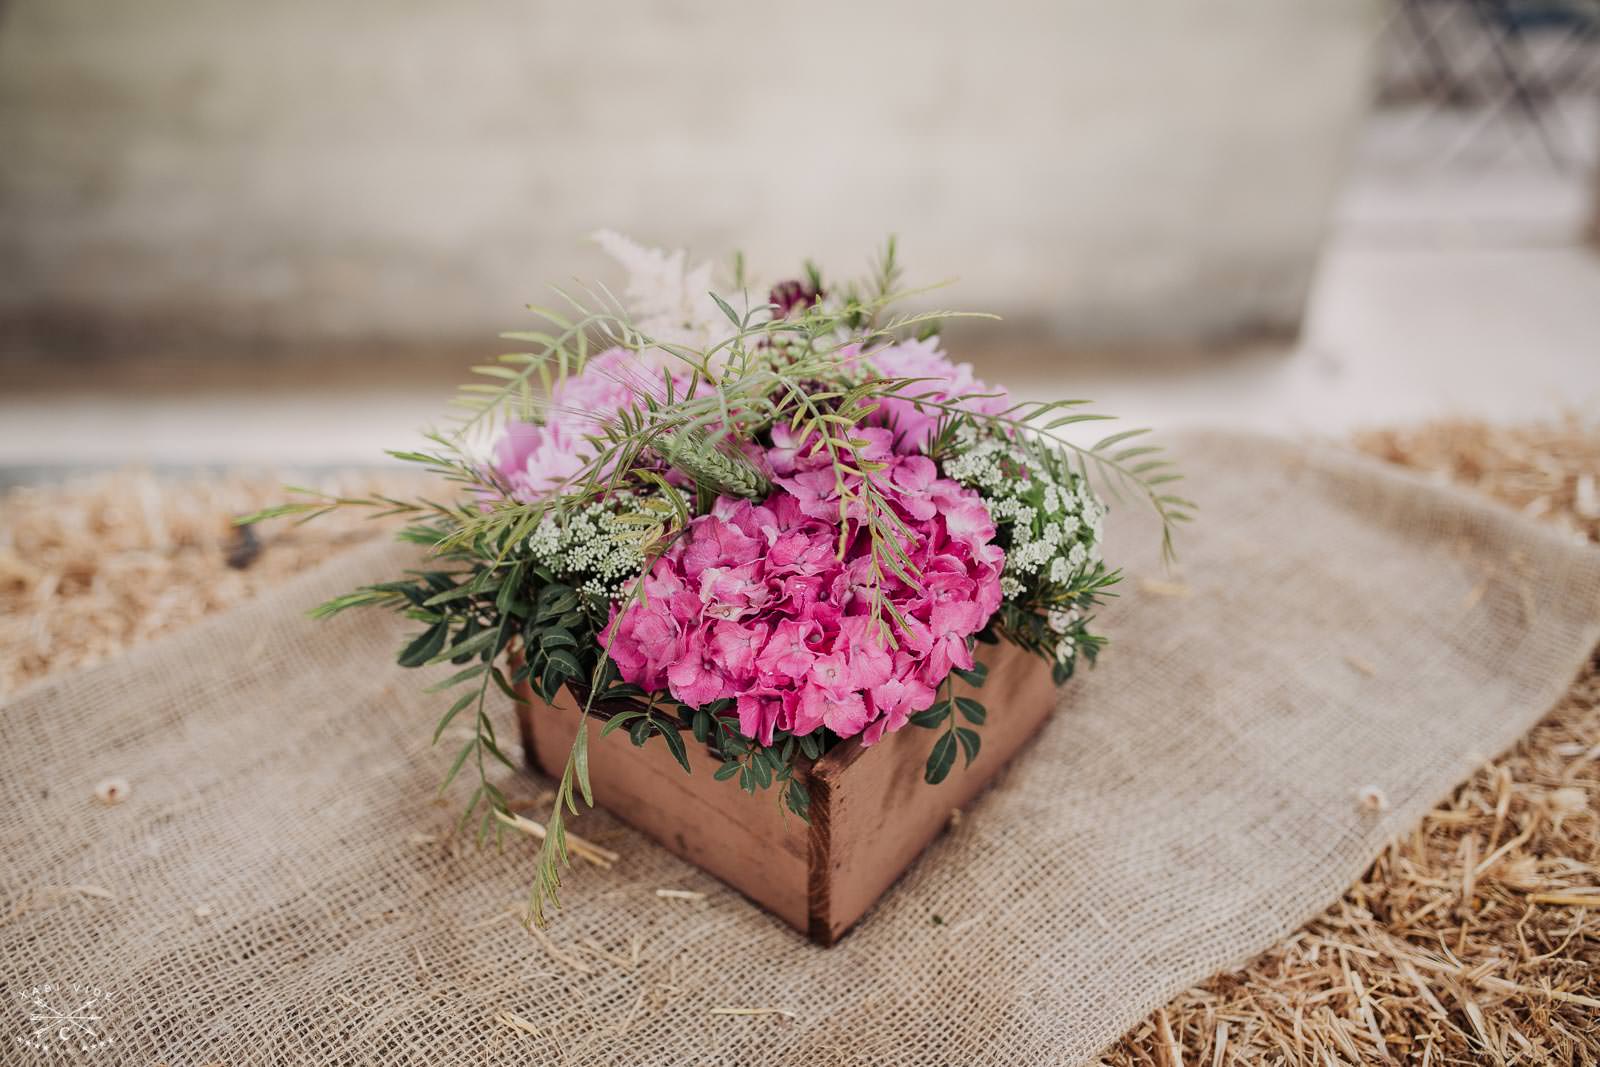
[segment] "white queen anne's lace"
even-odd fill
[[[596,502],[560,518],[548,514],[528,538],[527,547],[530,558],[560,577],[574,582],[579,591],[600,603],[618,601],[627,597],[634,580],[644,571],[645,559],[638,538],[627,526],[619,521],[615,503]]]
[[[942,463],[947,476],[979,491],[996,521],[1012,529],[1004,574],[1014,579],[1019,592],[1029,576],[1040,576],[1051,585],[1068,585],[1087,568],[1100,562],[1104,506],[1080,479],[1070,473],[1064,482],[1023,449],[1000,437],[979,435],[969,424],[957,430],[958,453]]]
[[[957,428],[953,454],[941,462],[947,476],[980,492],[997,524],[1010,532],[1001,584],[1005,599],[1033,611],[1038,604],[1069,603],[1087,573],[1099,567],[1105,507],[1081,478],[1063,466],[1048,466],[1028,451],[1002,436],[982,434],[970,423]],[[1068,665],[1076,655],[1083,616],[1075,607],[1048,608],[1043,620],[1052,637],[1049,646],[1057,662]]]

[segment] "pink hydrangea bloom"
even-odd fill
[[[492,468],[510,488],[512,499],[529,502],[557,492],[592,461],[597,452],[588,438],[601,433],[607,420],[649,394],[664,399],[667,373],[643,366],[634,353],[622,348],[611,348],[588,359],[580,373],[568,376],[552,389],[544,422],[515,422],[509,425],[494,446]],[[684,396],[688,379],[674,376],[675,396]]]
[[[645,577],[644,596],[630,601],[601,633],[624,680],[696,707],[722,699],[734,700],[742,734],[768,744],[777,729],[803,735],[823,726],[846,738],[860,734],[869,745],[931,705],[951,668],[972,666],[970,640],[998,610],[1004,553],[994,542],[995,526],[978,494],[942,477],[926,456],[893,454],[889,430],[866,430],[867,455],[887,465],[873,477],[910,534],[903,546],[921,578],[915,586],[888,577],[883,592],[906,621],[893,648],[881,637],[870,615],[868,540],[852,519],[843,560],[837,554],[840,518],[837,486],[826,456],[814,456],[780,429],[762,460],[776,487],[762,503],[720,498],[710,514],[698,517]]]
[[[1004,390],[987,385],[975,377],[970,363],[953,363],[940,351],[937,337],[900,342],[871,352],[866,359],[883,377],[929,379],[905,385],[900,395],[882,400],[877,417],[895,432],[894,449],[903,454],[925,452],[944,411],[917,404],[913,397],[956,403],[963,409],[986,414],[1000,414],[1012,404]]]

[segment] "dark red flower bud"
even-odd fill
[[[804,310],[815,304],[823,294],[820,289],[815,288],[798,279],[791,279],[779,283],[771,289],[768,302],[777,306],[777,317],[785,318],[795,309]]]

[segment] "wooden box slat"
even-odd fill
[[[602,720],[590,716],[589,774],[596,802],[681,857],[719,878],[818,943],[829,946],[851,928],[947,826],[952,812],[969,804],[1042,725],[1058,699],[1048,664],[1011,644],[979,645],[978,656],[990,667],[985,686],[975,694],[958,682],[957,694],[975,696],[988,708],[979,757],[967,768],[961,756],[945,781],[932,787],[923,780],[925,760],[938,732],[908,726],[869,747],[851,738],[813,763],[797,766],[811,797],[810,824],[787,811],[777,788],[748,795],[735,782],[712,779],[721,762],[686,734],[691,773],[686,774],[658,739],[636,748],[622,729],[601,737]],[[581,706],[565,688],[553,705],[545,703],[520,685],[519,723],[528,764],[555,777],[563,770],[581,717]]]

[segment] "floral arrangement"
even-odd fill
[[[548,702],[564,688],[640,746],[658,737],[687,771],[686,734],[722,757],[717,774],[751,793],[772,788],[790,813],[805,819],[810,801],[795,765],[851,737],[868,746],[909,725],[934,731],[924,775],[931,784],[978,756],[987,708],[952,685],[982,686],[986,669],[973,655],[978,642],[1010,641],[1049,661],[1059,684],[1102,648],[1091,611],[1119,575],[1102,560],[1103,505],[1093,486],[1142,496],[1162,518],[1165,547],[1193,506],[1165,487],[1179,477],[1135,429],[1078,445],[1060,431],[1097,418],[1076,401],[1016,402],[943,352],[938,329],[954,312],[893,312],[906,296],[893,240],[866,279],[834,285],[809,263],[800,278],[757,287],[736,258],[723,297],[714,291],[713,269],[603,231],[596,239],[629,273],[622,298],[601,287],[561,293],[566,309],[539,309],[541,329],[502,335],[530,347],[482,368],[458,400],[466,411],[451,432],[430,434],[427,450],[392,454],[442,475],[462,488],[454,502],[331,498],[313,493],[245,520],[355,506],[412,518],[402,536],[433,549],[431,568],[357,590],[317,609],[323,616],[360,604],[398,609],[421,627],[398,656],[408,668],[450,662],[462,668],[434,688],[459,691],[433,733],[469,714],[475,723],[444,784],[470,769],[479,781],[462,819],[485,837],[511,816],[489,773],[495,761],[512,766],[495,736],[486,698],[527,684]],[[579,730],[549,818],[530,910],[541,922],[567,858],[565,814],[592,800],[587,767],[588,730]]]

